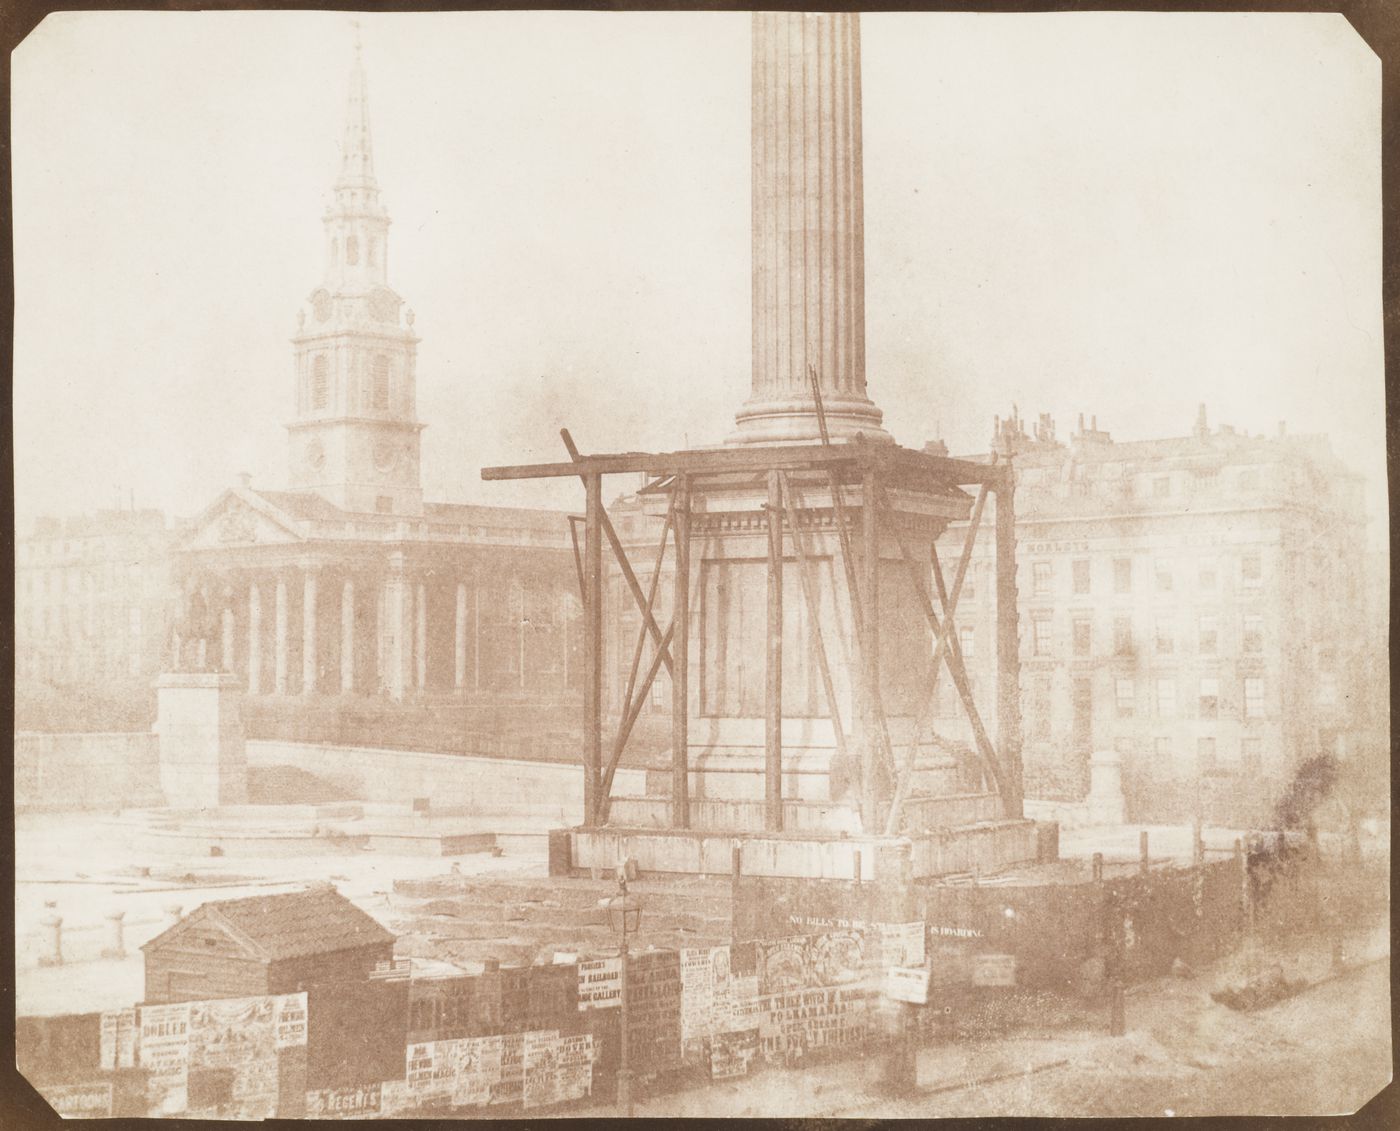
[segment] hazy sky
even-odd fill
[[[1250,432],[1326,431],[1348,462],[1372,479],[1373,538],[1385,522],[1380,230],[1380,64],[1341,16],[1318,14],[863,15],[868,384],[894,436],[911,447],[940,433],[955,451],[985,450],[994,413],[1052,411],[1064,437],[1081,410],[1121,440],[1187,434],[1201,400],[1212,417]],[[566,424],[584,450],[670,448],[722,440],[749,388],[749,16],[732,14],[466,13],[361,16],[378,178],[392,219],[389,281],[417,313],[425,491],[431,500],[580,505],[573,486],[482,484],[486,464],[565,458],[556,431]],[[284,483],[296,310],[321,279],[322,213],[335,174],[353,32],[344,13],[142,13],[53,14],[14,54],[12,98],[16,291],[14,415],[17,519],[112,506],[118,491],[179,516],[196,513],[243,469],[265,488]]]

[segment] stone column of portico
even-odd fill
[[[248,634],[247,687],[249,696],[261,694],[262,636],[261,603],[261,593],[257,582],[254,580],[249,582],[248,597]]]
[[[302,626],[302,695],[313,695],[317,688],[318,666],[317,614],[318,608],[318,569],[314,564],[305,568],[303,581]]]
[[[407,671],[411,653],[410,649],[413,623],[412,614],[412,590],[405,573],[404,554],[394,552],[389,559],[389,570],[384,582],[383,613],[381,620],[381,654],[384,658],[385,670],[384,686],[393,700],[402,702],[408,685]]]
[[[235,618],[232,606],[234,595],[232,587],[225,584],[222,588],[222,606],[220,617],[221,641],[220,664],[222,672],[233,673],[235,658],[234,634],[235,630]]]
[[[730,442],[812,442],[820,437],[808,369],[816,369],[831,438],[838,441],[862,432],[871,439],[891,440],[881,426],[882,414],[866,394],[864,323],[861,101],[858,15],[850,13],[755,12],[752,27],[752,394],[736,417],[738,430]]]
[[[340,667],[340,689],[342,694],[351,694],[354,689],[355,651],[355,627],[354,582],[348,576],[343,582],[341,598]]]
[[[465,684],[467,653],[467,585],[463,582],[459,582],[456,587],[454,650],[454,688],[459,694],[464,690]]]
[[[416,585],[414,644],[415,687],[421,693],[426,687],[427,592],[427,585],[421,581]]]
[[[275,591],[274,628],[275,635],[274,646],[274,690],[278,696],[287,695],[288,681],[288,609],[287,586],[285,577],[279,574],[276,579]]]

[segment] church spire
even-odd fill
[[[342,152],[341,172],[335,186],[337,190],[359,190],[377,194],[377,184],[374,176],[372,138],[370,126],[366,75],[364,69],[358,21],[355,21],[355,36],[354,57],[350,73],[346,118]]]

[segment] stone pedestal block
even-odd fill
[[[1121,755],[1115,751],[1105,750],[1096,752],[1091,756],[1090,769],[1090,791],[1087,799],[1088,823],[1092,825],[1112,825],[1125,823],[1126,818],[1122,779]]]
[[[168,806],[175,808],[206,808],[247,803],[247,774],[241,706],[242,692],[239,679],[220,673],[166,673],[157,679],[157,718],[154,730],[158,736],[161,786]]]

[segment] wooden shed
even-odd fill
[[[142,946],[145,963],[145,1000],[149,1005],[189,1000],[290,993],[336,983],[366,980],[378,963],[392,960],[395,936],[327,884],[302,891],[206,903]]]

